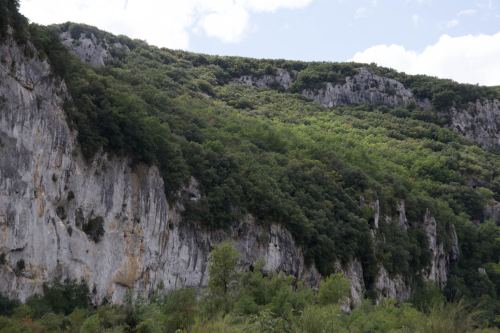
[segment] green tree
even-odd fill
[[[348,279],[344,277],[343,273],[337,273],[331,275],[327,277],[321,281],[318,293],[318,300],[320,304],[325,305],[330,304],[334,304],[342,302],[350,295],[350,283]]]
[[[237,276],[237,272],[236,268],[239,254],[232,244],[228,241],[225,241],[216,246],[211,252],[209,260],[209,290],[213,293],[220,293],[224,295],[228,294],[232,284],[236,282]]]
[[[167,332],[175,332],[180,329],[183,330],[188,330],[194,323],[196,311],[196,293],[195,289],[189,288],[172,291],[168,294],[163,302],[162,309],[166,317]]]
[[[215,247],[210,254],[209,263],[209,276],[207,306],[206,310],[210,313],[220,312],[218,311],[228,312],[232,303],[233,293],[237,284],[238,275],[237,268],[237,262],[239,257],[239,253],[229,241],[225,241]]]

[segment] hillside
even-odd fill
[[[499,325],[500,291],[500,94],[499,89],[463,84],[426,76],[413,76],[372,65],[353,63],[321,63],[214,56],[157,48],[141,41],[112,35],[89,26],[70,23],[46,27],[26,23],[9,1],[0,2],[2,11],[0,54],[0,227],[2,238],[0,249],[0,293],[23,302],[48,289],[44,284],[73,280],[85,282],[92,303],[123,303],[129,296],[151,297],[160,290],[209,287],[209,253],[224,240],[230,240],[238,252],[237,267],[252,279],[261,279],[280,271],[317,288],[322,278],[340,272],[350,284],[344,307],[355,309],[366,298],[379,302],[388,297],[404,303],[435,285],[449,302],[461,300],[467,312],[476,307],[484,311],[480,324]],[[280,280],[283,290],[300,282]],[[244,310],[263,317],[262,313],[249,306]],[[304,304],[289,302],[294,311]]]

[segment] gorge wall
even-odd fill
[[[161,284],[167,289],[189,286],[197,287],[207,285],[207,258],[212,247],[223,239],[231,238],[242,255],[240,263],[246,267],[262,258],[267,270],[281,270],[313,283],[317,282],[319,275],[313,267],[306,268],[301,251],[295,244],[289,232],[277,225],[257,226],[250,217],[233,226],[230,231],[209,231],[200,226],[183,223],[180,217],[183,207],[182,202],[168,203],[165,196],[163,182],[157,168],[144,165],[131,165],[131,160],[99,154],[90,163],[83,160],[75,142],[75,135],[68,127],[62,106],[67,94],[64,84],[55,78],[46,62],[24,56],[23,50],[10,40],[0,46],[0,96],[2,103],[0,118],[0,253],[4,259],[0,267],[0,293],[23,300],[41,290],[44,282],[68,279],[85,279],[92,291],[95,302],[105,299],[115,302],[122,300],[127,290],[132,288],[138,293],[146,295]],[[189,200],[197,200],[199,196],[194,178],[189,186],[183,190]]]
[[[154,166],[132,164],[131,160],[100,153],[89,162],[82,158],[76,142],[76,134],[69,129],[62,104],[69,97],[64,84],[53,74],[49,65],[36,56],[30,57],[10,38],[0,46],[0,230],[0,255],[3,259],[0,265],[0,293],[23,300],[42,291],[42,286],[55,280],[84,279],[88,284],[95,302],[108,301],[121,302],[128,289],[146,296],[162,285],[165,289],[206,286],[207,280],[207,263],[210,250],[223,239],[231,239],[241,254],[240,265],[243,270],[263,258],[267,271],[283,271],[316,286],[320,277],[316,269],[305,264],[301,249],[295,243],[290,233],[280,225],[260,226],[249,216],[226,230],[212,230],[182,221],[183,201],[168,202],[164,192],[164,181]],[[394,106],[411,102],[414,96],[395,80],[387,82],[397,93],[389,98],[378,90],[387,86],[384,79],[361,70],[359,76],[348,80],[345,86],[328,86],[320,92],[303,92],[307,96],[327,106],[349,103],[384,103]],[[443,287],[446,281],[450,263],[458,257],[458,246],[455,234],[453,250],[446,252],[437,239],[436,222],[429,211],[421,221],[428,237],[431,253],[431,264],[423,276]],[[375,280],[375,289],[381,297],[389,297],[401,300],[408,298],[412,290],[403,276],[390,276],[384,267],[380,267]],[[72,50],[94,66],[104,66],[110,54],[91,37],[82,36],[83,43],[73,43],[67,34],[62,39],[68,47],[86,45],[86,50]],[[352,303],[358,303],[364,295],[363,267],[357,259],[336,266],[351,280]],[[195,178],[179,195],[186,200],[198,200],[200,196]],[[353,93],[353,87],[363,80],[379,80],[377,90]],[[288,90],[294,75],[279,70],[277,83]],[[375,224],[392,223],[390,217],[382,216],[375,201]],[[398,222],[402,229],[407,227],[404,202],[400,202]],[[270,85],[275,79],[271,76],[262,79],[261,86]],[[243,79],[245,84],[253,84],[253,77]]]

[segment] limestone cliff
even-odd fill
[[[99,154],[90,162],[84,161],[75,142],[75,135],[68,127],[62,106],[64,98],[68,98],[64,84],[54,77],[48,64],[35,57],[29,59],[15,42],[9,40],[0,46],[0,99],[2,104],[0,118],[0,252],[5,261],[0,267],[0,293],[23,300],[40,291],[44,282],[68,279],[84,279],[89,285],[95,301],[107,300],[120,302],[129,288],[145,296],[161,284],[167,289],[189,286],[200,287],[207,283],[207,262],[210,249],[223,239],[231,238],[242,255],[240,264],[247,267],[263,257],[266,270],[281,270],[314,283],[320,278],[314,267],[306,267],[300,250],[295,244],[289,232],[277,225],[257,226],[250,216],[227,231],[214,231],[182,222],[180,217],[183,207],[182,202],[167,203],[162,179],[157,168],[144,165],[132,165],[129,159]],[[191,201],[199,197],[194,178],[189,186],[184,190]]]
[[[182,221],[183,201],[168,202],[164,192],[164,182],[156,167],[132,163],[131,159],[99,153],[90,162],[83,159],[75,139],[76,135],[68,126],[63,108],[64,100],[70,98],[63,82],[54,76],[48,63],[35,56],[30,58],[13,40],[9,39],[0,46],[0,157],[0,254],[5,260],[0,266],[0,292],[23,300],[41,290],[43,283],[67,279],[84,279],[91,288],[95,303],[106,299],[113,302],[121,302],[127,290],[146,296],[160,286],[170,289],[188,286],[198,287],[206,285],[208,256],[212,247],[224,239],[231,239],[241,254],[240,266],[244,269],[263,258],[266,270],[287,272],[316,286],[320,276],[315,268],[305,264],[302,252],[286,229],[278,225],[263,226],[256,224],[250,215],[227,230],[212,230]],[[395,106],[415,102],[413,94],[397,81],[376,76],[365,70],[360,70],[359,74],[346,80],[345,85],[337,86],[330,84],[318,92],[303,92],[307,96],[327,106],[351,103],[380,103]],[[82,34],[75,40],[66,32],[60,38],[77,56],[94,66],[101,66],[113,60],[109,47],[117,47],[126,53],[125,46],[99,40],[93,35]],[[437,239],[435,221],[429,212],[422,220],[431,248],[431,264],[424,277],[443,286],[446,282],[450,260],[455,260],[454,253],[447,253]],[[384,267],[379,268],[373,287],[380,296],[402,300],[409,297],[411,290],[403,276],[390,276]],[[351,301],[354,305],[361,301],[366,290],[361,262],[354,258],[347,263],[335,265],[351,280]],[[250,76],[240,78],[238,83],[263,87],[277,85],[284,90],[289,90],[296,74],[279,69],[276,74],[256,79]],[[374,235],[379,223],[398,223],[404,230],[408,229],[404,201],[397,206],[398,217],[382,216],[377,201],[371,204],[374,209]],[[192,178],[179,197],[197,201],[200,197],[196,179]]]

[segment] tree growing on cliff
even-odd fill
[[[348,279],[344,277],[342,273],[333,274],[321,281],[318,294],[318,300],[321,305],[336,304],[344,301],[349,296],[350,292],[350,283]]]
[[[228,312],[232,303],[233,293],[238,281],[237,262],[239,257],[239,253],[229,241],[225,241],[215,247],[210,254],[209,263],[209,273],[208,294],[206,300],[206,309],[208,313],[213,313],[219,311]]]

